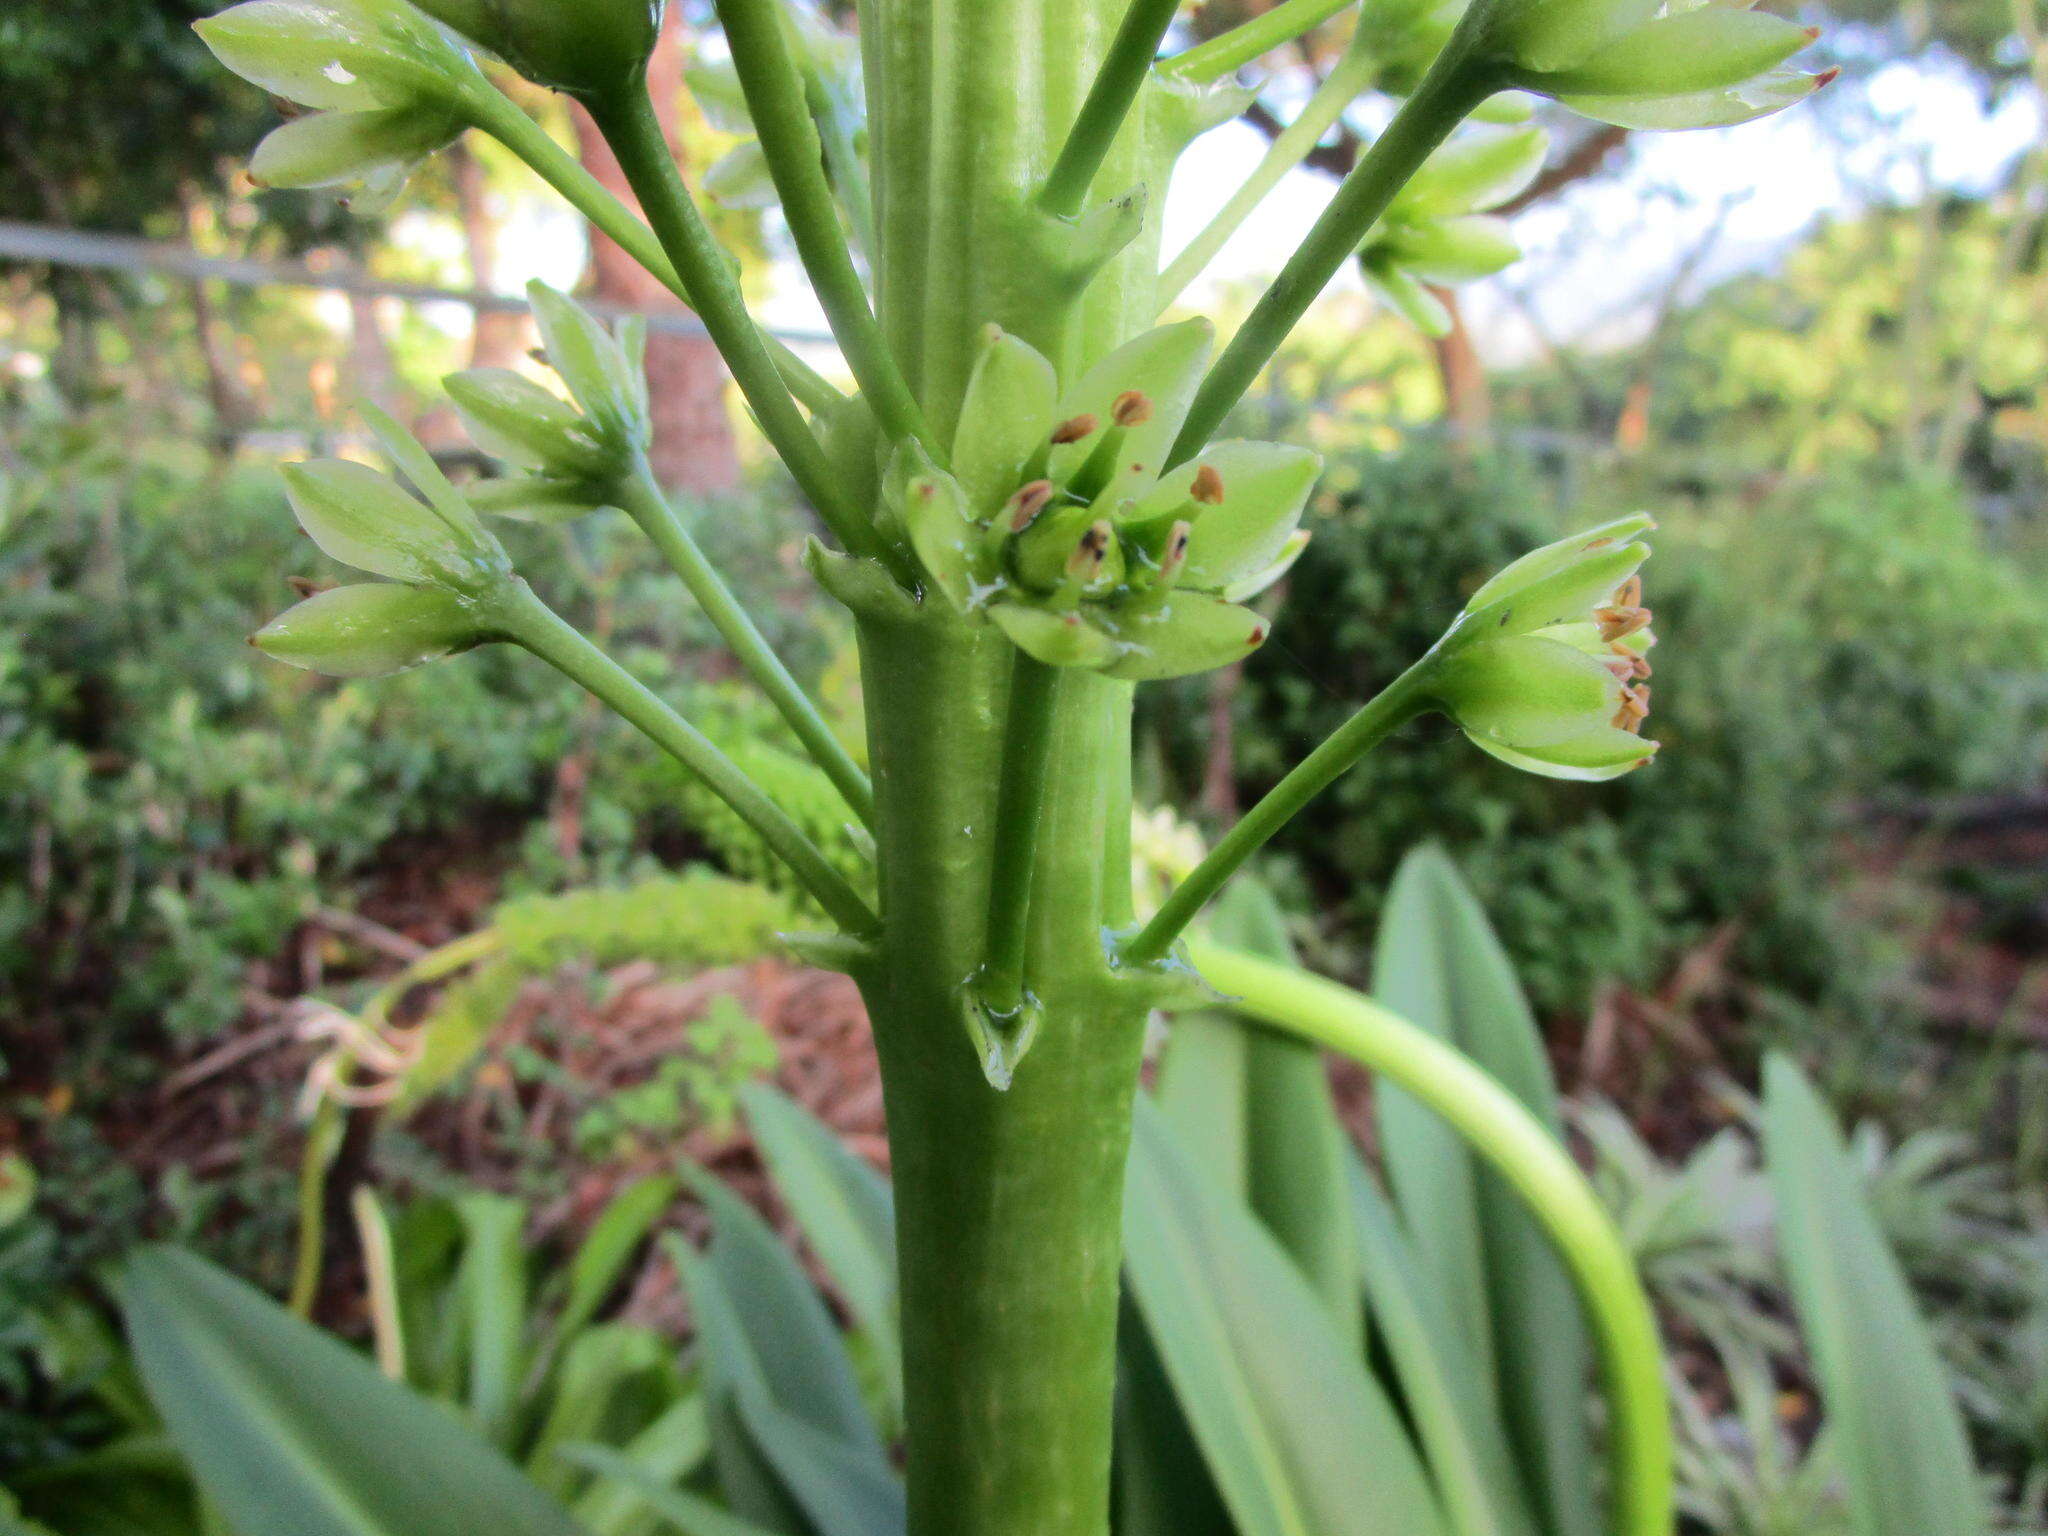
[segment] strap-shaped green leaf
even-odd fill
[[[900,1369],[893,1213],[889,1185],[830,1130],[794,1102],[762,1082],[742,1089],[748,1124],[781,1193],[815,1252],[885,1363],[893,1399],[900,1404]]]
[[[1348,1158],[1348,1183],[1357,1241],[1375,1324],[1445,1509],[1446,1525],[1461,1536],[1529,1536],[1536,1530],[1508,1443],[1485,1408],[1483,1389],[1466,1340],[1452,1328],[1422,1278],[1402,1223],[1356,1154]]]
[[[237,1532],[322,1536],[581,1536],[568,1514],[446,1410],[385,1379],[370,1362],[246,1285],[189,1254],[149,1247],[130,1259],[118,1288],[128,1333],[149,1392],[204,1489]]]
[[[1780,1246],[1799,1316],[1819,1376],[1828,1427],[1845,1482],[1856,1536],[1985,1536],[1988,1527],[1963,1425],[1929,1332],[1917,1311],[1903,1274],[1881,1233],[1830,1115],[1795,1063],[1775,1055],[1766,1062],[1763,1128],[1768,1171],[1776,1198]]]
[[[1299,1273],[1249,1212],[1214,1189],[1148,1098],[1139,1097],[1124,1213],[1128,1281],[1189,1424],[1242,1536],[1441,1536],[1445,1529],[1425,1471],[1392,1404],[1355,1354],[1345,1348]]]

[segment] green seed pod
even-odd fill
[[[398,672],[493,639],[479,624],[467,604],[452,594],[431,588],[375,583],[345,586],[321,592],[291,608],[251,636],[251,643],[272,659],[336,677],[369,677]]]
[[[271,93],[310,107],[357,111],[409,107],[432,102],[451,104],[476,77],[475,65],[445,33],[403,0],[249,0],[194,24],[195,30],[225,67]]]
[[[528,80],[575,95],[596,98],[636,87],[660,35],[664,0],[580,0],[573,5],[560,0],[413,0],[421,10],[503,60]]]

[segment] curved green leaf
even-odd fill
[[[253,1289],[193,1256],[168,1248],[149,1248],[133,1256],[120,1278],[119,1293],[127,1330],[148,1390],[205,1491],[235,1530],[267,1536],[517,1536],[581,1536],[570,1516],[450,1413],[385,1379],[367,1360]]]
[[[1212,1187],[1149,1098],[1139,1097],[1124,1215],[1129,1283],[1183,1411],[1242,1536],[1442,1536],[1445,1527],[1419,1458],[1385,1393],[1341,1341],[1304,1280],[1255,1217]]]

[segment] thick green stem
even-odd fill
[[[1162,72],[1195,83],[1211,82],[1244,66],[1297,37],[1302,36],[1352,4],[1354,0],[1287,0],[1230,30],[1182,52],[1159,66]]]
[[[1673,1523],[1672,1448],[1656,1321],[1621,1235],[1565,1149],[1506,1089],[1459,1052],[1351,990],[1289,967],[1195,938],[1189,942],[1190,958],[1210,983],[1233,998],[1235,1011],[1357,1060],[1429,1105],[1513,1187],[1546,1230],[1577,1287],[1598,1339],[1610,1415],[1608,1442],[1613,1471],[1610,1527],[1620,1536],[1669,1536]]]
[[[1077,213],[1142,88],[1160,44],[1178,8],[1177,0],[1130,0],[1122,22],[1087,97],[1038,196],[1039,205],[1053,214],[1068,218]]]
[[[1361,708],[1254,805],[1170,894],[1141,931],[1120,947],[1120,958],[1127,964],[1145,964],[1162,958],[1179,935],[1245,862],[1323,789],[1357,763],[1392,732],[1426,708],[1414,685],[1421,672],[1417,663]]]
[[[1025,963],[1044,1011],[1035,1042],[1006,1092],[992,1089],[970,1040],[963,993],[985,954],[998,784],[1013,651],[998,634],[926,613],[863,620],[862,658],[878,797],[885,934],[879,963],[860,978],[874,1024],[887,1101],[902,1283],[910,1536],[1106,1536],[1122,1181],[1143,1031],[1144,1003],[1111,974],[1101,944],[1106,826],[1128,750],[1126,686],[1080,672],[1062,679],[1047,725],[1052,767],[1043,801]]]
[[[873,793],[868,779],[800,685],[788,671],[682,523],[643,457],[620,487],[624,508],[668,561],[753,682],[762,689],[810,755],[866,826],[874,823]]]
[[[696,305],[652,230],[638,219],[513,102],[495,89],[480,85],[464,95],[464,103],[477,127],[504,145],[591,222],[694,310]],[[779,340],[763,335],[763,344],[768,348],[787,387],[811,410],[822,411],[844,402],[840,392]]]
[[[514,582],[491,601],[492,617],[508,636],[590,692],[704,782],[787,865],[828,915],[853,937],[872,936],[880,925],[861,897],[792,820],[729,758],[650,690],[542,602],[523,582]]]
[[[1168,460],[1174,466],[1191,458],[1205,446],[1311,304],[1357,248],[1397,192],[1470,111],[1491,92],[1490,80],[1470,67],[1455,41],[1447,47],[1366,155],[1341,184],[1335,196],[1204,379]]]
[[[860,977],[874,1023],[890,1127],[903,1307],[910,1536],[1107,1536],[1122,1188],[1147,996],[1110,967],[1102,933],[1127,911],[1131,685],[1078,669],[1060,676],[1050,704],[1022,963],[1036,1009],[1037,1030],[1006,1091],[994,1089],[973,1038],[970,984],[989,957],[998,805],[1015,651],[997,630],[900,595],[858,611],[885,925],[878,958]],[[871,114],[879,320],[930,425],[949,441],[984,327],[992,322],[1038,346],[1068,378],[1151,322],[1156,222],[1106,263],[1077,256],[1075,226],[1034,202],[1124,11],[1116,0],[867,0],[861,27]],[[1096,178],[1124,189],[1144,181],[1144,98]]]
[[[802,77],[791,53],[774,0],[715,0],[766,162],[798,253],[848,363],[879,423],[890,438],[915,437],[939,458],[944,458],[881,335],[842,231]]]
[[[1157,293],[1159,308],[1165,308],[1208,266],[1227,241],[1288,173],[1302,162],[1372,80],[1377,65],[1367,45],[1369,34],[1361,29],[1329,75],[1290,124],[1275,137],[1259,165],[1203,230],[1180,252],[1160,276]]]
[[[689,292],[708,331],[770,443],[832,531],[851,553],[888,562],[902,581],[915,580],[907,564],[882,544],[868,512],[850,501],[824,451],[777,372],[745,304],[736,274],[703,220],[675,164],[650,100],[642,89],[593,105],[591,111],[648,215],[649,221]]]

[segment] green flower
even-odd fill
[[[1513,766],[1554,778],[1603,781],[1649,762],[1658,744],[1639,735],[1649,707],[1650,611],[1641,605],[1640,567],[1650,550],[1635,537],[1654,526],[1640,513],[1573,536],[1526,555],[1480,587],[1426,664],[1418,687],[1482,749]]]
[[[1470,137],[1438,151],[1396,195],[1359,249],[1360,269],[1374,290],[1427,334],[1442,337],[1451,327],[1447,310],[1425,285],[1453,286],[1496,274],[1522,255],[1505,221],[1484,212],[1510,200],[1527,186],[1543,165],[1548,137],[1540,128],[1524,128],[1517,131]]]
[[[383,413],[365,405],[364,414],[395,465],[419,488],[425,499],[410,495],[388,476],[353,461],[327,460],[289,467],[284,472],[288,497],[301,526],[332,559],[388,581],[345,586],[317,593],[257,631],[250,642],[277,660],[330,675],[354,677],[388,674],[504,636],[490,616],[493,599],[512,578],[505,552],[416,442]]]
[[[1158,468],[1188,410],[1209,353],[1213,333],[1205,320],[1156,328],[1111,353],[1062,394],[1051,364],[1021,340],[991,328],[969,380],[954,441],[952,474],[941,472],[912,442],[899,446],[882,485],[885,511],[901,526],[935,588],[965,614],[995,623],[1017,646],[1047,664],[1091,667],[1128,680],[1171,677],[1224,665],[1261,644],[1267,624],[1242,603],[1282,576],[1307,542],[1297,523],[1321,468],[1318,455],[1269,442],[1222,441],[1167,473]]]
[[[1834,78],[1835,70],[1809,75],[1779,68],[1814,39],[1818,31],[1748,7],[1754,0],[1482,0],[1468,20],[1482,47],[1502,65],[1508,84],[1549,97],[1586,116],[1628,128],[1658,130],[1730,125],[1761,117],[1795,103]]]
[[[644,370],[645,323],[634,319],[612,332],[566,297],[535,281],[527,291],[542,338],[544,356],[568,390],[569,400],[509,369],[474,369],[448,376],[443,383],[478,448],[527,473],[485,483],[471,495],[479,510],[530,521],[562,522],[614,503],[618,484],[651,441],[651,417]]]
[[[446,32],[403,0],[249,0],[193,25],[224,66],[275,95],[317,111],[274,130],[257,148],[250,167],[253,178],[267,185],[287,187],[357,186],[357,206],[388,204],[420,162],[447,146],[468,123],[462,95],[478,79],[474,62]]]

